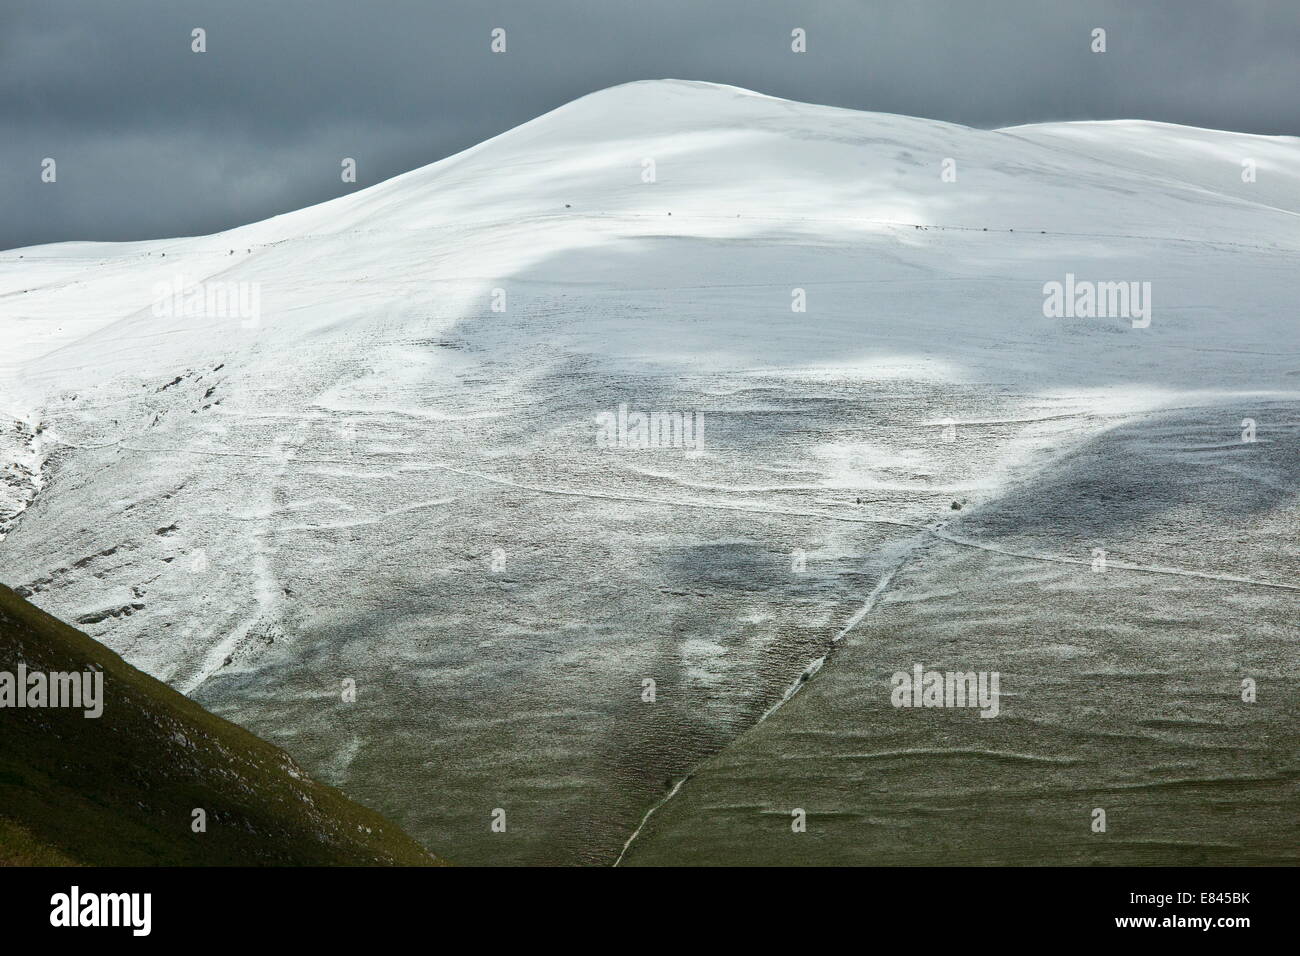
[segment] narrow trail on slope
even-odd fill
[[[1241,576],[1198,571],[1187,569],[1139,565],[1107,560],[1106,565],[1107,570],[1120,570],[1150,574],[1158,574],[1197,578],[1267,588],[1300,592],[1300,586],[1249,578]],[[932,536],[959,546],[991,552],[1018,558],[1043,562],[1084,566],[1091,566],[1092,560],[1031,552],[1018,551],[959,537],[945,532],[940,528],[927,529]]]
[[[262,490],[263,506],[257,510],[260,515],[247,532],[246,540],[254,603],[250,615],[211,648],[188,679],[175,682],[176,689],[190,697],[232,661],[259,628],[279,618],[282,602],[282,590],[272,565],[273,550],[267,545],[267,535],[275,530],[271,526],[278,504],[277,496],[285,484],[291,455],[286,447],[277,445],[278,453],[270,457],[277,465],[269,481],[264,483]]]
[[[877,605],[897,574],[929,542],[925,536],[917,535],[903,548],[901,557],[883,573],[863,604],[831,639],[827,652],[807,665],[778,701],[751,725],[683,776],[664,798],[650,808],[624,844],[613,866],[618,867],[632,845],[654,814],[673,799],[704,763],[714,759],[765,722],[797,695],[823,667],[846,635],[864,619]]]

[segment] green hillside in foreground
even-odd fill
[[[0,584],[0,672],[17,673],[20,662],[31,672],[103,672],[103,715],[89,719],[80,708],[0,708],[0,865],[436,865],[440,862],[389,821],[306,776],[285,752],[210,712],[140,671],[89,637],[51,617]],[[206,811],[206,832],[193,832],[194,809]]]

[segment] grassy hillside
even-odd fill
[[[45,613],[0,584],[0,671],[16,672],[20,661],[31,671],[103,671],[103,715],[91,720],[79,708],[0,709],[0,865],[435,865],[439,862],[390,822],[307,777],[286,753],[207,711],[164,684],[131,667],[108,649]],[[194,809],[206,810],[206,833],[192,831]]]

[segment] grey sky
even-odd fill
[[[1066,119],[1142,118],[1260,133],[1300,134],[1300,3],[1293,0],[618,0],[124,0],[9,0],[0,10],[0,248],[71,239],[136,239],[208,233],[327,199],[446,156],[591,91],[634,79],[672,77],[729,83],[796,100],[930,117],[983,127]],[[508,53],[491,54],[488,33],[497,25],[508,30]],[[358,158],[358,184],[340,182],[339,161]],[[58,183],[41,183],[40,163],[47,156],[58,160]],[[1090,30],[1107,29],[1108,53],[1089,52]],[[790,53],[790,30],[807,29],[808,53]],[[191,53],[190,30],[206,28],[208,52]]]

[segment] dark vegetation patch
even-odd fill
[[[87,718],[81,708],[0,708],[0,865],[435,865],[437,861],[391,822],[306,776],[287,753],[206,710],[166,685],[131,667],[111,651],[0,586],[0,671],[16,672],[20,661],[31,671],[103,672],[103,712],[99,718]],[[206,833],[192,830],[194,809],[206,810]]]

